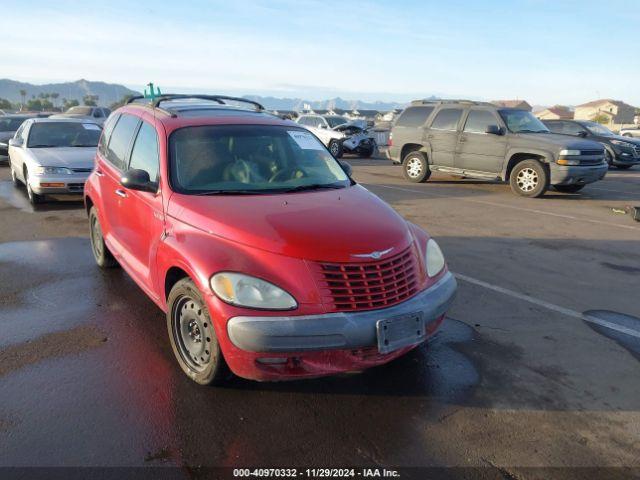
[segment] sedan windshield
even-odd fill
[[[66,113],[69,114],[78,115],[91,116],[93,109],[92,107],[80,106],[76,106],[78,107],[73,107],[69,109]]]
[[[339,125],[347,123],[347,119],[345,117],[337,116],[326,116],[325,118],[331,128],[333,128]]]
[[[98,125],[90,123],[68,122],[44,122],[40,123],[34,123],[30,128],[27,147],[32,148],[61,147],[96,147],[101,133],[101,129]]]
[[[178,192],[188,194],[233,194],[285,192],[327,188],[342,188],[350,185],[351,181],[342,168],[319,140],[308,131],[293,127],[244,125],[186,127],[178,130],[170,136],[170,175],[172,187]]]
[[[584,122],[583,124],[592,134],[602,136],[614,136],[614,133],[607,128],[602,125],[595,122]]]
[[[549,133],[549,131],[543,123],[530,112],[522,110],[500,110],[499,113],[510,131],[514,133]]]

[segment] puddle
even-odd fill
[[[590,310],[583,312],[583,319],[593,330],[613,340],[621,346],[626,349],[636,358],[640,360],[640,318],[612,311],[604,310]]]
[[[83,200],[81,195],[50,195],[45,197],[45,201],[34,208],[29,201],[24,187],[16,188],[11,181],[0,181],[0,197],[12,206],[25,212],[32,213],[42,211],[67,210],[72,209],[78,209],[83,207]]]

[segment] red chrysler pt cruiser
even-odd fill
[[[455,295],[457,285],[436,242],[418,227],[404,220],[388,205],[350,178],[350,167],[334,159],[322,143],[306,129],[265,112],[260,104],[237,98],[205,95],[164,95],[153,99],[135,98],[108,118],[100,140],[94,169],[85,186],[85,202],[90,221],[91,246],[98,266],[105,268],[121,265],[140,287],[166,314],[169,339],[181,369],[199,384],[220,383],[229,373],[255,380],[277,380],[319,376],[359,370],[389,362],[421,344],[438,328]]]

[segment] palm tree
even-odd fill
[[[56,107],[57,101],[58,96],[59,98],[59,93],[55,92],[54,92],[50,94],[51,98],[52,98],[54,107]]]
[[[21,110],[24,110],[24,106],[26,99],[27,91],[23,89],[22,88],[19,92],[22,100],[21,101]]]

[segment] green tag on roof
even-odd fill
[[[145,87],[144,94],[144,98],[148,98],[152,101],[159,96],[163,95],[162,94],[159,87],[157,87],[154,91],[154,86],[153,82],[149,82],[151,83],[147,84],[149,88],[149,92]]]

